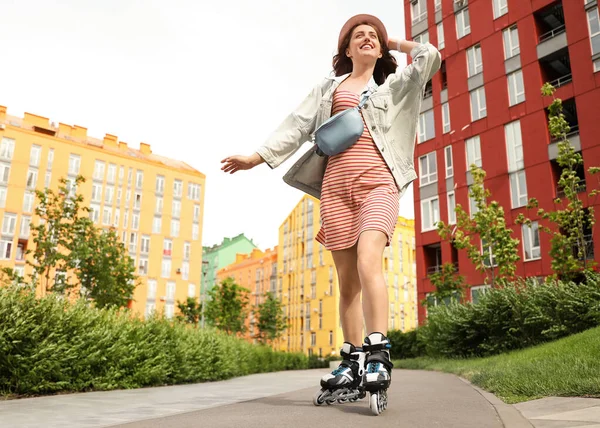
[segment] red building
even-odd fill
[[[472,287],[467,297],[476,299],[484,280],[463,252],[455,249],[446,241],[442,242],[435,229],[436,221],[453,222],[453,207],[457,204],[471,210],[467,187],[473,182],[467,167],[474,162],[487,172],[485,186],[504,207],[508,223],[521,241],[517,275],[543,277],[552,273],[549,256],[550,237],[535,227],[524,229],[514,221],[521,212],[535,220],[535,212],[525,212],[528,198],[536,197],[543,208],[554,210],[553,199],[559,195],[557,185],[561,170],[556,162],[557,145],[549,135],[546,109],[550,100],[542,98],[540,89],[546,81],[558,88],[555,95],[563,100],[566,118],[572,127],[568,139],[583,156],[584,168],[579,174],[586,179],[588,191],[598,186],[597,177],[588,176],[587,167],[600,165],[600,28],[597,0],[405,0],[407,36],[421,42],[428,41],[437,46],[442,55],[443,66],[426,88],[419,123],[419,129],[414,161],[419,177],[414,184],[418,299],[422,301],[433,288],[427,276],[446,262],[456,263],[460,272]],[[600,255],[600,228],[589,234],[589,247]],[[581,195],[586,204],[598,205],[598,200],[588,201],[584,191]],[[426,319],[425,309],[420,305],[419,321]]]

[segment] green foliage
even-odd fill
[[[583,273],[592,269],[596,264],[593,259],[593,249],[591,245],[591,237],[595,219],[593,207],[585,208],[578,194],[586,189],[586,182],[579,177],[577,171],[584,166],[581,154],[577,153],[567,138],[570,128],[564,116],[562,103],[560,99],[555,98],[549,107],[549,130],[552,137],[558,141],[558,151],[557,162],[562,169],[558,184],[564,195],[566,207],[560,197],[555,200],[556,208],[553,212],[538,208],[537,214],[540,218],[550,223],[552,227],[540,225],[540,229],[551,235],[551,248],[549,253],[552,258],[551,265],[555,275],[560,278],[567,280],[578,280],[582,278]],[[547,82],[542,88],[542,96],[554,96],[555,88]],[[518,222],[530,225],[531,220],[520,215]],[[590,167],[588,171],[590,175],[595,175],[600,169],[596,167]],[[589,194],[590,199],[598,194],[598,185]],[[537,201],[531,200],[528,208],[538,207]]]
[[[288,326],[286,320],[280,300],[275,297],[270,291],[265,294],[265,300],[257,307],[258,320],[257,324],[258,334],[257,336],[262,343],[268,343],[280,337]]]
[[[245,289],[234,282],[233,278],[227,278],[208,292],[209,299],[206,303],[205,316],[209,324],[229,334],[234,333],[242,333],[246,331],[245,321],[247,316],[248,296],[249,290]]]
[[[457,275],[455,266],[451,263],[445,263],[441,266],[441,270],[438,271],[429,275],[429,278],[436,291],[433,292],[421,303],[429,308],[440,303],[458,299],[460,302],[464,297],[464,289],[465,285],[463,276]]]
[[[182,302],[178,301],[177,306],[180,312],[181,313],[176,316],[179,321],[197,326],[199,322],[201,316],[202,308],[202,304],[192,297],[188,297],[186,301]]]
[[[25,395],[96,390],[107,390],[220,380],[260,372],[308,368],[308,360],[305,355],[277,352],[265,346],[258,346],[211,329],[190,329],[187,325],[155,317],[148,320],[132,319],[128,313],[114,308],[101,309],[89,307],[82,299],[74,305],[52,293],[38,300],[32,291],[25,288],[11,286],[0,288],[0,385],[0,395]]]
[[[421,327],[417,329],[405,332],[398,330],[388,331],[387,336],[392,346],[390,350],[391,359],[403,359],[420,357],[425,355],[426,347],[420,332]]]
[[[429,313],[427,323],[421,330],[422,339],[427,345],[427,355],[449,357],[482,356],[500,353],[515,349],[524,348],[579,332],[592,327],[600,325],[600,276],[588,272],[585,283],[579,284],[550,279],[544,284],[540,284],[534,279],[521,280],[498,288],[492,288],[480,297],[477,304],[467,303],[435,307]]]
[[[519,240],[512,238],[512,229],[507,227],[504,215],[504,208],[496,201],[487,202],[492,193],[483,186],[486,174],[484,170],[471,164],[470,171],[474,181],[469,191],[469,196],[475,200],[477,210],[472,219],[460,204],[456,206],[457,222],[456,226],[448,225],[443,222],[438,222],[438,232],[443,239],[452,239],[457,250],[464,249],[478,271],[486,275],[486,284],[488,279],[493,287],[498,280],[505,280],[513,278],[516,270],[516,263],[519,259],[518,252]]]

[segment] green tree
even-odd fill
[[[265,300],[260,304],[255,312],[257,314],[258,321],[257,326],[258,332],[257,336],[260,341],[264,343],[268,343],[280,337],[288,326],[282,307],[281,301],[274,296],[270,291],[265,294]]]
[[[587,209],[578,195],[586,189],[585,180],[578,175],[578,171],[583,167],[583,160],[581,154],[575,152],[574,148],[567,138],[570,128],[563,113],[562,100],[554,97],[555,88],[547,82],[541,89],[543,97],[553,97],[553,102],[548,106],[549,116],[549,130],[552,137],[557,140],[558,151],[557,162],[562,169],[558,184],[559,189],[564,193],[564,201],[560,198],[554,199],[555,211],[547,211],[539,207],[537,199],[531,198],[528,205],[529,209],[538,208],[537,215],[542,219],[547,221],[551,227],[541,224],[538,228],[551,235],[551,246],[549,254],[552,258],[551,265],[555,276],[565,280],[576,280],[582,277],[584,272],[593,268],[596,264],[593,260],[593,248],[589,245],[593,228],[595,221],[594,210],[591,204]],[[531,220],[521,214],[517,219],[517,223],[531,225]],[[600,169],[596,167],[590,167],[587,172],[591,175],[596,175]],[[598,195],[598,184],[589,194],[590,199]]]
[[[67,266],[75,273],[81,286],[80,291],[82,297],[93,300],[98,308],[110,307],[126,307],[133,294],[137,284],[137,280],[134,263],[123,243],[119,239],[114,230],[103,230],[95,227],[92,221],[87,218],[82,218],[76,224],[73,230],[74,238],[69,255]]]
[[[39,218],[39,223],[30,225],[35,250],[27,252],[34,257],[26,262],[34,269],[33,283],[39,279],[42,283],[42,289],[48,291],[64,292],[75,287],[75,283],[69,281],[65,273],[68,263],[68,256],[76,238],[73,232],[84,217],[80,214],[89,212],[88,207],[81,207],[84,198],[76,193],[77,187],[85,181],[84,177],[78,175],[74,181],[61,178],[58,192],[48,189],[35,191],[38,201],[34,212]],[[52,273],[60,273],[52,278]]]
[[[442,302],[446,304],[453,300],[459,302],[464,299],[464,290],[465,284],[463,276],[457,274],[454,264],[450,263],[444,263],[439,271],[436,272],[429,275],[429,279],[436,290],[428,295],[427,299],[423,300],[422,304],[428,307],[436,306],[438,304]]]
[[[249,290],[245,289],[234,282],[233,278],[227,278],[208,292],[209,299],[206,303],[205,316],[209,324],[229,334],[236,333],[242,333],[246,331],[245,323],[249,298],[248,297]]]
[[[442,222],[438,222],[438,232],[443,239],[451,239],[457,249],[464,249],[478,271],[484,274],[487,281],[493,286],[499,281],[513,278],[516,270],[516,263],[519,259],[518,252],[519,240],[512,238],[512,230],[506,224],[503,207],[496,201],[487,202],[491,195],[490,190],[484,189],[485,171],[475,165],[471,165],[470,170],[473,179],[473,183],[469,191],[469,195],[475,202],[477,209],[471,218],[461,205],[456,206],[457,222],[456,226],[446,224]]]
[[[177,303],[180,313],[176,318],[182,322],[191,324],[197,326],[199,322],[202,310],[202,304],[193,297],[188,297],[185,302],[178,301]]]

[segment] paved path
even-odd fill
[[[516,404],[515,406],[523,415],[529,419],[535,428],[568,428],[572,427],[585,428],[600,428],[600,399],[588,398],[552,397]]]
[[[502,403],[496,398],[473,387],[468,383],[453,375],[434,372],[395,370],[392,386],[389,391],[389,407],[384,414],[377,417],[371,416],[366,399],[350,404],[316,407],[312,405],[312,398],[323,370],[309,370],[253,375],[221,382],[119,391],[84,393],[6,401],[0,402],[0,428],[43,427],[47,428],[94,427],[152,428],[187,427],[256,427],[319,426],[344,427],[353,426],[368,427],[453,428],[498,428],[503,427],[518,428],[531,426],[514,407]]]

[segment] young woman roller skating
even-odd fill
[[[357,106],[367,91],[369,95],[361,110],[364,126],[362,134],[351,147],[338,154],[326,157],[314,146],[290,170],[284,178],[287,183],[320,199],[322,225],[315,239],[332,252],[339,280],[341,323],[345,341],[341,350],[342,362],[338,368],[321,379],[321,389],[314,398],[314,404],[353,401],[370,392],[370,409],[377,415],[387,407],[387,389],[391,381],[390,343],[386,336],[388,324],[388,293],[384,278],[382,264],[383,252],[393,234],[399,210],[399,200],[409,183],[417,177],[413,164],[416,126],[425,85],[440,67],[440,54],[433,45],[389,38],[382,22],[372,15],[357,15],[347,21],[340,32],[337,53],[333,59],[334,76],[324,79],[256,152],[249,156],[232,156],[223,160],[222,170],[229,173],[250,169],[264,162],[272,168],[277,167],[313,136],[322,123],[338,112]],[[390,50],[412,55],[412,63],[401,70],[398,66]],[[368,336],[362,341],[364,324]]]

